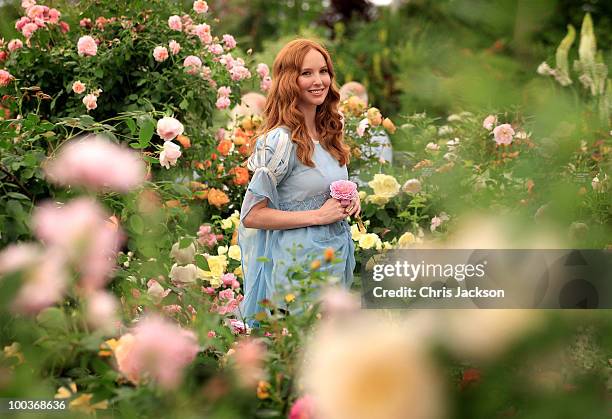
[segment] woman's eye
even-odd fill
[[[306,71],[307,72],[304,72],[301,74],[305,76],[310,74],[310,72]]]
[[[326,69],[321,70],[322,73],[326,73],[329,71]]]

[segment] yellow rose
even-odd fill
[[[217,249],[218,255],[223,255],[227,253],[228,249],[228,247],[226,246],[219,246]]]
[[[221,228],[225,230],[231,229],[234,225],[234,224],[231,219],[232,218],[227,218],[229,219],[225,219],[221,220]]]
[[[410,232],[405,232],[398,240],[398,248],[407,248],[409,247],[416,242],[416,239],[414,235]]]
[[[372,203],[376,205],[383,206],[389,202],[389,198],[385,197],[386,196],[374,195],[370,195],[366,197],[366,202]]]
[[[238,277],[242,277],[243,273],[242,272],[242,268],[243,267],[239,266],[232,272]]]
[[[377,108],[373,107],[367,110],[367,118],[370,125],[374,127],[379,126],[382,122],[383,121],[382,116],[380,112]]]
[[[381,248],[382,244],[380,239],[377,234],[373,233],[367,233],[362,236],[359,240],[359,247],[363,249],[370,249],[374,247],[378,249]]]
[[[225,272],[227,265],[227,257],[224,255],[220,255],[216,256],[207,256],[207,261],[210,271],[205,271],[201,269],[198,269],[198,276],[201,278],[209,281],[212,287],[218,287],[222,284],[221,277]]]
[[[359,197],[361,201],[365,200],[365,199],[367,195],[368,194],[364,191],[359,191]]]
[[[365,233],[361,233],[357,224],[353,224],[352,226],[351,224],[351,231],[352,239],[355,241],[359,241],[359,240],[363,235]]]
[[[229,247],[228,254],[229,258],[239,261],[241,260],[241,250],[239,246],[237,245],[232,245]]]
[[[400,189],[400,185],[394,177],[389,175],[381,174],[375,174],[373,180],[367,184],[374,189],[374,194],[388,198],[392,198],[398,194]]]
[[[382,248],[385,250],[389,250],[393,249],[393,245],[389,242],[388,241],[384,241],[382,244]]]

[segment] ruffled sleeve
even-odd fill
[[[278,127],[257,140],[253,155],[248,160],[247,167],[253,174],[245,195],[241,209],[238,242],[241,248],[244,285],[244,299],[241,305],[241,314],[247,318],[262,310],[258,305],[259,301],[267,297],[266,289],[272,284],[266,284],[266,278],[271,278],[272,263],[271,246],[271,236],[274,230],[261,230],[244,227],[242,222],[256,204],[267,198],[269,208],[279,209],[279,200],[277,187],[291,171],[294,163],[293,158],[293,146],[288,128]]]

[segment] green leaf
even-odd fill
[[[200,254],[196,254],[194,258],[197,267],[204,270],[209,271],[210,269],[207,262],[206,258],[202,255]]]
[[[142,149],[148,146],[153,135],[155,128],[153,124],[150,120],[144,120],[140,127],[139,138],[139,143]]]
[[[188,247],[193,243],[193,239],[188,237],[184,238],[182,238],[179,242],[179,249],[183,249]]]
[[[130,221],[129,221],[131,229],[138,234],[142,234],[144,231],[144,222],[141,216],[135,214],[130,217]]]
[[[8,192],[6,195],[10,197],[18,199],[27,200],[29,201],[30,198],[20,193],[14,192]]]
[[[94,75],[98,78],[102,79],[104,75],[104,71],[100,68],[99,67],[94,71]]]
[[[37,321],[43,328],[63,331],[66,330],[66,320],[65,315],[62,310],[56,307],[51,307],[42,311],[36,318]]]
[[[134,120],[130,118],[128,119],[126,119],[125,122],[128,127],[132,136],[133,135],[136,133],[136,124]]]

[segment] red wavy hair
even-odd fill
[[[272,84],[267,96],[264,112],[264,122],[260,133],[265,134],[271,130],[280,126],[287,126],[291,131],[292,140],[297,146],[296,154],[299,160],[305,165],[314,167],[312,156],[314,152],[314,145],[309,136],[303,114],[298,107],[300,92],[297,81],[301,73],[302,64],[307,53],[313,49],[321,53],[325,59],[331,80],[330,86],[323,104],[317,106],[315,117],[315,125],[320,136],[319,140],[321,145],[343,166],[349,163],[350,149],[343,141],[343,132],[341,116],[337,109],[340,99],[339,90],[335,82],[335,74],[329,53],[323,46],[316,42],[306,39],[297,39],[290,42],[283,47],[274,60],[272,75]]]

